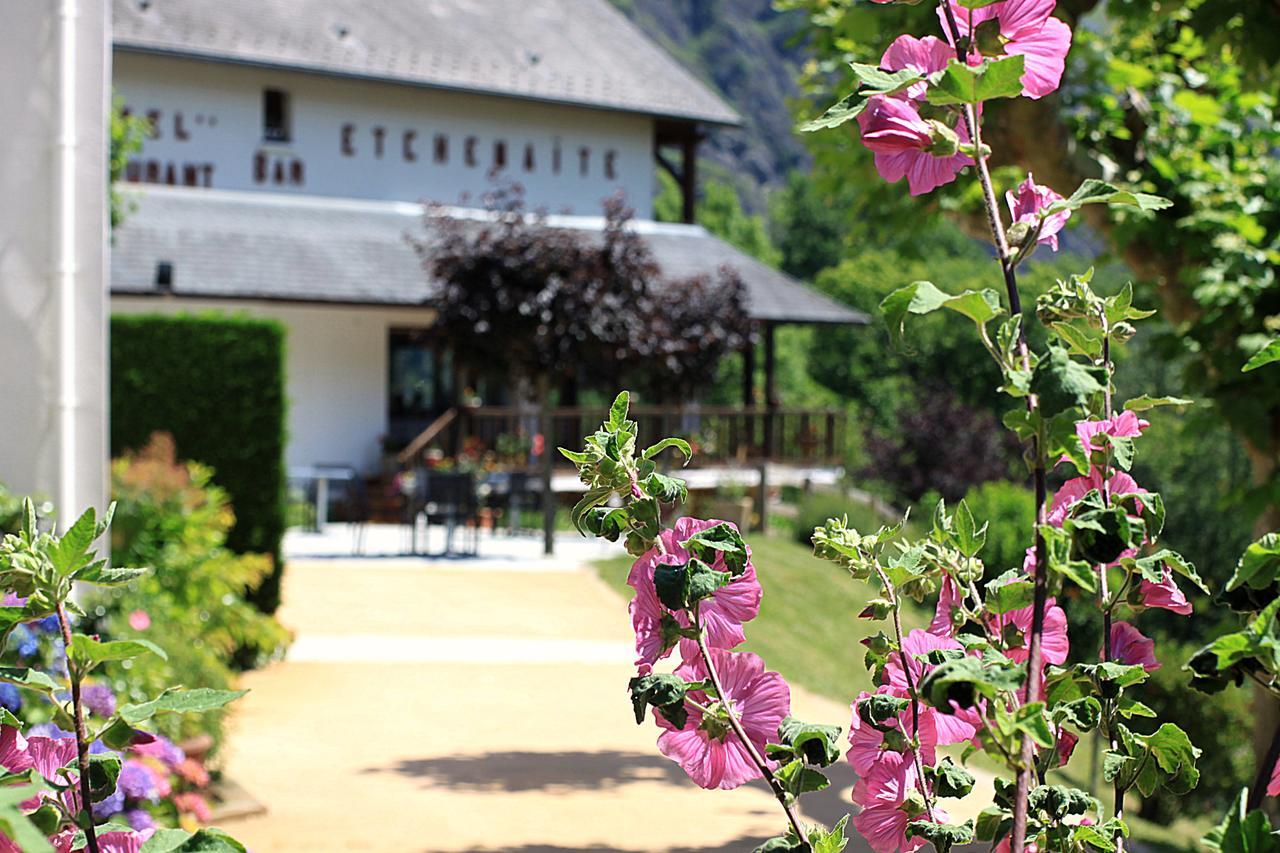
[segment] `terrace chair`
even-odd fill
[[[442,555],[447,556],[455,553],[453,546],[455,533],[459,525],[471,531],[470,555],[478,554],[479,526],[479,510],[474,478],[470,472],[429,472],[419,469],[413,491],[408,502],[407,518],[412,530],[412,552],[419,554],[417,536],[419,519],[425,521],[424,548],[428,547],[430,526],[433,520],[445,525],[445,546]]]

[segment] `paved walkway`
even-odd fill
[[[624,602],[586,567],[570,561],[393,561],[373,559],[294,559],[287,569],[281,620],[298,634],[289,660],[245,677],[249,692],[234,715],[225,769],[268,807],[267,815],[223,824],[258,853],[335,850],[552,853],[630,851],[743,853],[782,828],[776,804],[763,786],[731,792],[701,791],[655,750],[656,727],[635,725],[625,690],[632,653]],[[807,799],[811,818],[831,822],[845,812],[852,780],[841,761],[836,787]],[[848,708],[797,690],[792,705],[798,716],[844,724]]]

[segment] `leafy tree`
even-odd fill
[[[641,378],[657,399],[684,399],[693,386],[710,380],[720,357],[743,346],[750,336],[741,281],[728,270],[717,276],[665,282],[643,238],[627,226],[632,213],[616,198],[605,203],[606,227],[601,235],[550,226],[543,215],[526,213],[521,189],[515,185],[493,194],[494,219],[481,223],[428,213],[428,234],[414,243],[429,275],[440,284],[436,326],[455,346],[455,360],[463,369],[544,396],[555,386],[561,389],[561,403],[574,403],[580,383],[616,383],[625,378]],[[649,361],[642,377],[632,377],[641,358]]]
[[[144,118],[125,114],[122,102],[117,98],[113,103],[109,123],[109,147],[108,184],[111,228],[116,228],[121,224],[129,209],[128,201],[117,188],[117,183],[121,180],[130,157],[139,151],[148,129],[148,124]]]
[[[750,255],[772,266],[779,266],[780,254],[771,241],[763,217],[744,212],[736,191],[731,184],[713,179],[700,181],[697,209],[697,222],[709,231]],[[681,220],[682,212],[680,190],[674,179],[664,171],[658,171],[660,189],[654,200],[654,216],[659,221],[677,222]]]
[[[992,102],[985,137],[1002,163],[1025,163],[1043,184],[1069,188],[1093,176],[1127,181],[1173,200],[1174,224],[1142,212],[1085,211],[1084,220],[1108,238],[1113,249],[1158,294],[1171,325],[1164,342],[1165,357],[1184,356],[1194,388],[1211,399],[1244,442],[1263,503],[1270,508],[1259,527],[1271,527],[1278,519],[1276,474],[1280,464],[1280,374],[1245,382],[1238,368],[1273,335],[1280,313],[1276,271],[1280,256],[1280,122],[1274,89],[1274,73],[1280,53],[1276,40],[1256,37],[1275,25],[1274,4],[1244,0],[1180,0],[1157,4],[1117,0],[1062,0],[1056,13],[1072,24],[1076,38],[1063,87],[1050,97]],[[941,34],[931,4],[877,9],[874,15],[853,0],[783,0],[782,7],[806,10],[815,57],[804,84],[816,103],[828,104],[851,83],[845,60],[878,63],[882,31]],[[810,140],[819,187],[870,171],[870,156],[850,133],[815,134]],[[858,213],[872,217],[872,227],[891,230],[906,217],[919,217],[920,204],[874,180],[857,197]],[[973,212],[977,201],[971,188],[932,194],[932,211]]]

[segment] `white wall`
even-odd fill
[[[275,319],[287,326],[287,387],[289,400],[287,465],[352,464],[366,472],[375,472],[379,461],[379,439],[387,430],[388,332],[392,327],[426,327],[433,321],[432,310],[412,307],[399,308],[289,305],[259,302],[130,296],[113,296],[111,304],[112,313],[165,313],[218,311]]]
[[[0,37],[0,113],[10,118],[0,138],[0,480],[19,493],[55,499],[64,524],[90,505],[102,508],[107,498],[106,377],[106,111],[109,74],[107,45],[110,4],[94,0],[29,0],[5,5]]]
[[[333,196],[480,205],[479,197],[491,190],[495,140],[506,142],[506,174],[525,186],[530,207],[545,206],[551,213],[599,214],[602,200],[621,188],[640,219],[651,218],[653,120],[638,115],[368,81],[117,51],[114,87],[133,113],[154,116],[157,137],[147,140],[137,160],[135,178],[231,189],[262,188]],[[264,87],[288,91],[291,107],[291,142],[269,144],[262,139]],[[433,140],[438,133],[448,138],[448,163],[434,161]],[[466,165],[464,147],[468,138],[475,139],[476,165]],[[590,149],[585,176],[580,170],[579,149]],[[533,169],[525,170],[525,146],[533,146]],[[407,142],[416,160],[405,159],[406,133],[414,135]],[[255,163],[260,154],[266,175],[255,175]],[[612,158],[614,177],[606,176],[606,155]],[[552,164],[557,147],[561,154],[558,174]]]

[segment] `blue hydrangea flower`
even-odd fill
[[[154,800],[157,796],[157,786],[155,777],[152,770],[140,762],[130,760],[126,760],[121,769],[118,779],[118,789],[123,792],[130,800]]]
[[[119,787],[108,797],[92,804],[92,813],[96,820],[103,820],[123,811],[125,803],[125,795]]]
[[[157,824],[150,813],[142,809],[134,808],[125,812],[125,817],[131,828],[137,831],[143,831],[157,828]]]
[[[111,717],[116,711],[116,699],[112,690],[107,685],[99,684],[89,684],[83,686],[81,690],[81,699],[83,704],[95,715],[104,719]]]
[[[37,636],[25,625],[18,625],[11,635],[11,642],[18,655],[23,658],[29,658],[37,654],[39,650],[39,644]]]
[[[0,706],[12,712],[16,713],[22,706],[22,699],[20,691],[15,685],[4,682],[0,682]]]

